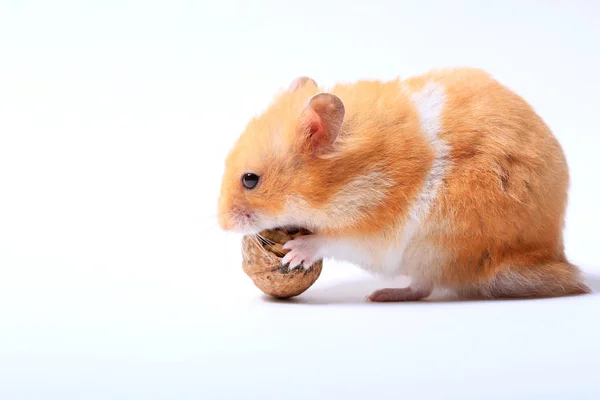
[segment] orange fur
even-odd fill
[[[435,151],[425,139],[419,121],[419,111],[411,101],[411,95],[433,82],[443,86],[445,94],[439,136],[448,146],[448,170],[430,211],[421,224],[427,227],[419,233],[418,242],[442,252],[438,264],[419,272],[418,278],[430,285],[452,288],[462,294],[490,297],[549,296],[590,291],[580,281],[578,269],[567,262],[564,253],[562,233],[569,177],[566,161],[560,146],[542,120],[524,100],[481,71],[470,69],[435,70],[419,77],[388,82],[366,81],[333,87],[329,92],[341,100],[345,109],[343,123],[331,147],[320,153],[311,152],[311,133],[306,120],[307,101],[320,91],[311,79],[302,78],[279,95],[265,113],[250,122],[227,158],[219,206],[219,221],[224,229],[255,231],[281,223],[301,225],[326,238],[378,238],[372,242],[383,250],[399,240],[398,231],[410,218],[409,211],[422,189],[436,157]],[[261,175],[259,186],[246,191],[239,178],[247,171]],[[365,201],[357,205],[343,189],[354,184],[358,187],[356,197]],[[357,178],[381,176],[370,189],[357,183]],[[352,206],[347,215],[337,213],[342,198]],[[244,215],[254,218],[241,223]]]

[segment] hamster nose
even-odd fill
[[[253,219],[253,215],[251,212],[247,211],[243,211],[238,214],[239,215],[239,219],[245,223],[250,223]]]
[[[252,211],[245,208],[235,208],[231,211],[233,211],[233,215],[235,215],[235,219],[244,223],[248,223],[252,221],[254,218],[254,214]]]

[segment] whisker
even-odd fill
[[[248,259],[248,255],[246,251],[244,246],[242,244],[241,248],[242,250],[242,254],[244,259]]]
[[[244,260],[247,260],[248,258],[248,256],[244,246],[242,244],[241,249],[242,255]]]
[[[251,234],[250,237],[251,239],[256,245],[263,254],[268,255],[268,253],[266,249],[264,247],[263,242],[262,244],[257,236],[257,234]]]
[[[270,245],[277,243],[267,238],[259,233],[256,233],[256,236],[266,243]]]
[[[251,239],[256,245],[259,249],[264,255],[268,256],[271,253],[264,247],[266,243],[267,244],[271,245],[275,244],[275,242],[262,236],[259,231],[250,229],[251,233],[250,234]]]

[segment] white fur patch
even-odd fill
[[[443,251],[423,242],[421,238],[427,231],[426,221],[431,209],[439,194],[439,190],[448,168],[448,161],[449,147],[439,136],[442,128],[441,123],[441,117],[445,101],[445,95],[443,85],[436,83],[429,83],[421,90],[411,94],[411,99],[418,112],[421,131],[427,141],[435,153],[435,158],[421,189],[408,212],[406,220],[402,221],[398,227],[397,242],[386,248],[375,248],[363,245],[354,248],[350,253],[353,257],[362,261],[361,265],[376,272],[386,275],[406,274],[416,278],[429,275],[434,271],[430,270],[444,258]],[[351,246],[344,246],[347,252]]]
[[[441,129],[441,115],[445,100],[445,94],[442,86],[434,83],[429,83],[420,91],[412,95],[412,99],[419,112],[420,118],[421,131],[425,136],[435,153],[435,158],[432,166],[425,180],[423,187],[410,211],[409,218],[409,222],[418,224],[426,218],[432,205],[436,198],[438,190],[442,183],[448,166],[447,157],[449,153],[449,147],[439,136]]]
[[[423,268],[423,261],[435,258],[435,250],[427,247],[417,246],[409,247],[423,226],[436,199],[448,167],[447,157],[449,153],[449,147],[439,136],[441,129],[441,117],[445,101],[445,93],[442,84],[430,82],[423,89],[411,95],[411,99],[418,111],[421,131],[432,148],[435,154],[434,161],[421,189],[409,211],[407,219],[404,223],[401,232],[400,246],[397,248],[399,260],[403,270],[408,269]]]

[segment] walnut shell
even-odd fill
[[[258,288],[266,294],[278,298],[288,298],[300,295],[310,287],[319,278],[322,268],[322,260],[316,261],[308,270],[302,267],[291,270],[286,266],[281,265],[281,258],[289,251],[282,248],[287,241],[304,234],[310,234],[305,230],[300,230],[292,233],[284,230],[266,230],[260,234],[269,241],[263,240],[256,236],[245,235],[242,240],[243,254],[242,266],[244,271]]]

